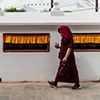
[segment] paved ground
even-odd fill
[[[0,83],[0,100],[100,100],[100,82],[81,82],[82,88],[81,90],[71,90],[71,88],[73,85],[74,84],[63,83],[59,83],[58,86],[60,86],[56,89],[52,88],[48,83],[44,82],[26,82],[22,83]]]

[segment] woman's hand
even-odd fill
[[[62,62],[66,62],[67,60],[67,58],[65,56],[62,60]]]
[[[59,44],[57,43],[55,43],[55,47],[56,49],[60,48]]]

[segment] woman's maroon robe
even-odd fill
[[[61,65],[59,66],[57,74],[55,79],[55,83],[57,83],[59,80],[59,82],[63,82],[74,83],[78,85],[79,84],[79,80],[78,73],[76,66],[75,59],[73,51],[73,40],[74,39],[70,38],[65,40],[62,39],[61,43],[60,54],[59,52],[60,65],[62,60],[64,57],[65,57],[67,49],[70,48],[72,48],[71,52],[66,62],[65,63],[64,72],[63,70],[64,75],[62,77],[59,73],[59,72]]]

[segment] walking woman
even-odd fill
[[[71,88],[74,89],[80,89],[81,87],[79,83],[79,78],[77,69],[75,61],[75,59],[73,51],[73,35],[69,27],[65,25],[63,25],[59,27],[58,30],[58,31],[62,38],[61,41],[61,48],[60,46],[56,44],[55,46],[56,48],[60,48],[59,56],[60,62],[57,74],[55,79],[56,80],[52,82],[48,81],[48,82],[52,87],[57,88],[57,84],[58,82],[62,82],[75,83],[73,87]]]

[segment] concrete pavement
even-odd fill
[[[52,88],[47,82],[22,82],[17,83],[0,83],[0,100],[100,100],[100,82],[81,82],[82,89],[80,90],[71,90],[71,88],[73,85],[74,84],[64,83],[58,83],[58,88],[56,89]]]

